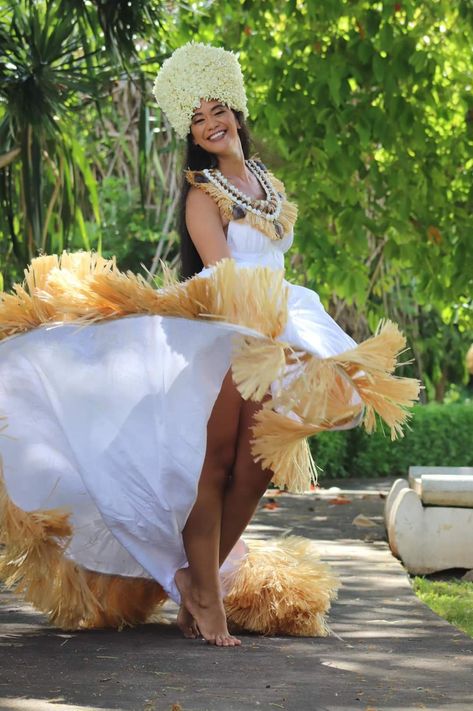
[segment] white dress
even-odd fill
[[[71,507],[74,533],[66,554],[86,569],[117,575],[156,578],[173,599],[180,600],[173,580],[176,570],[187,563],[181,533],[194,502],[206,447],[206,424],[230,364],[233,334],[252,332],[231,324],[205,323],[178,318],[144,315],[82,327],[75,324],[39,328],[0,343],[0,408],[9,420],[0,445],[7,488],[16,505],[25,510]],[[301,286],[289,285],[288,324],[280,339],[323,357],[351,349],[355,344],[326,313],[317,294]],[[292,244],[293,234],[276,243],[249,225],[230,222],[227,238],[233,259],[242,267],[267,266],[278,269],[284,267],[284,254]]]
[[[205,453],[207,423],[224,378],[232,363],[232,351],[235,335],[255,337],[255,330],[235,323],[139,313],[116,319],[84,324],[79,322],[42,325],[0,341],[0,414],[7,424],[0,437],[0,449],[7,500],[24,512],[48,511],[64,507],[70,514],[72,532],[62,553],[82,570],[125,577],[158,581],[167,594],[178,603],[179,595],[174,582],[175,571],[187,563],[181,534],[194,503]],[[356,350],[356,344],[326,313],[316,292],[284,282],[288,290],[287,321],[278,339],[293,348],[315,356],[314,362]],[[267,267],[280,271],[284,266],[284,254],[293,242],[292,232],[276,242],[246,222],[229,222],[227,241],[237,268]],[[338,426],[344,428],[357,425],[368,397],[353,387],[348,405],[359,413]],[[227,570],[236,570],[245,557],[247,549],[240,541],[227,564]],[[204,279],[213,273],[215,267],[204,269],[197,278]],[[8,573],[17,565],[10,559]]]

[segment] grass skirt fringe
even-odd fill
[[[418,397],[419,383],[416,379],[398,377],[393,374],[399,355],[405,350],[405,339],[395,324],[388,321],[381,324],[376,334],[351,350],[323,359],[313,354],[294,350],[290,345],[279,340],[287,321],[288,288],[284,285],[283,271],[264,267],[240,268],[230,259],[222,260],[208,277],[198,276],[181,283],[175,281],[166,273],[166,286],[156,291],[142,276],[118,271],[114,260],[106,260],[94,253],[78,253],[38,257],[26,270],[24,284],[15,286],[12,294],[2,294],[0,304],[0,338],[13,336],[44,324],[76,322],[85,324],[137,314],[156,314],[191,319],[220,320],[252,329],[256,334],[236,336],[232,364],[233,378],[243,398],[261,401],[273,383],[272,398],[264,402],[262,412],[257,416],[253,432],[252,450],[254,457],[275,472],[273,482],[294,492],[306,491],[315,474],[315,466],[306,443],[306,437],[354,420],[364,407],[364,425],[371,433],[375,428],[377,415],[390,427],[392,440],[402,435],[402,427],[410,415],[409,408]],[[363,405],[350,405],[354,391],[360,396]]]
[[[405,339],[393,322],[384,322],[373,337],[346,352],[322,359],[311,353],[298,351],[280,339],[287,321],[288,290],[284,283],[283,272],[264,267],[238,268],[232,259],[222,260],[207,277],[198,276],[178,284],[166,273],[166,287],[156,290],[139,275],[119,272],[114,261],[90,253],[64,254],[60,256],[44,256],[34,260],[25,273],[25,282],[0,297],[0,340],[48,324],[72,322],[86,324],[138,314],[146,314],[228,322],[251,330],[252,335],[236,335],[232,360],[233,378],[243,398],[264,402],[253,427],[252,452],[255,459],[273,471],[273,483],[296,492],[306,491],[316,474],[306,437],[352,421],[364,410],[364,425],[372,432],[378,415],[390,426],[392,439],[402,435],[402,426],[409,416],[408,408],[418,396],[419,382],[393,375],[398,356],[405,349]],[[49,616],[52,623],[66,629],[127,625],[145,621],[166,599],[161,586],[154,581],[101,574],[84,570],[67,557],[67,544],[72,533],[67,512],[57,510],[23,512],[9,498],[0,480],[0,541],[4,546],[0,559],[0,578]],[[251,544],[250,553],[238,571],[226,601],[229,620],[246,629],[269,634],[322,635],[326,633],[324,617],[337,589],[337,582],[315,557],[310,542],[293,537],[271,544]],[[359,394],[363,405],[351,405],[353,393]]]
[[[109,575],[85,570],[66,557],[67,544],[72,532],[67,512],[58,510],[25,512],[18,508],[8,496],[3,479],[0,475],[0,579],[11,589],[48,616],[51,624],[66,630],[112,627],[116,628],[143,623],[153,618],[167,598],[161,586],[153,580]],[[311,541],[293,536],[276,542],[251,542],[248,555],[233,576],[229,592],[224,601],[229,622],[243,629],[264,634],[280,634],[308,636],[323,636],[327,634],[325,616],[337,592],[338,583],[327,566],[319,561]]]

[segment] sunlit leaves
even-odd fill
[[[374,240],[388,238],[386,257],[402,260],[406,268],[399,278],[412,280],[412,275],[427,270],[430,276],[422,282],[423,293],[419,297],[440,304],[472,288],[473,258],[471,217],[467,217],[468,191],[472,181],[462,168],[473,147],[465,118],[470,100],[467,87],[473,83],[472,70],[468,60],[473,39],[470,25],[462,21],[458,3],[439,2],[421,6],[413,2],[335,2],[276,2],[245,4],[244,22],[252,31],[240,35],[235,45],[233,31],[243,19],[240,9],[232,3],[215,1],[210,7],[201,5],[203,17],[182,14],[181,40],[200,36],[201,28],[216,27],[215,39],[240,52],[248,82],[254,128],[270,158],[276,153],[285,158],[279,169],[298,200],[301,213],[299,236],[306,266],[313,259],[329,274],[334,223],[343,235],[346,250],[338,266],[347,283],[360,262],[369,265],[369,251]],[[375,277],[388,285],[389,264]],[[359,210],[367,218],[355,227],[350,221]],[[327,279],[326,290],[342,288]],[[465,275],[460,281],[451,277],[461,269]],[[408,283],[413,290],[420,281]]]

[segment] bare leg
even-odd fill
[[[251,427],[253,423],[253,415],[261,408],[260,404],[249,401],[244,401],[241,408],[238,434],[237,453],[232,475],[227,485],[223,503],[219,557],[219,564],[222,564],[250,521],[262,496],[271,480],[272,470],[263,469],[259,463],[255,463],[251,454],[250,441],[252,436]]]
[[[229,372],[224,380],[221,391],[214,406],[207,428],[207,448],[203,467],[199,482],[197,498],[183,531],[183,539],[190,568],[178,570],[175,577],[176,584],[181,594],[183,605],[194,619],[201,634],[208,642],[220,646],[235,646],[241,642],[229,634],[221,594],[219,569],[220,530],[221,526],[223,497],[227,479],[235,458],[235,450],[238,432],[239,414],[242,402],[241,398],[233,383]],[[185,617],[185,612],[181,611],[181,623],[190,619]],[[188,636],[193,636],[191,625],[188,624]]]

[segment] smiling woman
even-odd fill
[[[8,337],[0,346],[0,404],[7,416],[10,437],[2,445],[6,485],[0,493],[0,539],[6,544],[0,574],[60,624],[94,626],[143,620],[167,594],[180,604],[178,624],[186,638],[201,637],[218,646],[237,646],[241,642],[228,630],[227,619],[253,632],[326,635],[325,617],[338,587],[336,579],[314,553],[311,542],[291,536],[275,544],[246,546],[241,537],[269,482],[296,492],[307,492],[316,473],[305,438],[325,430],[349,429],[363,421],[368,430],[374,429],[376,413],[386,420],[393,438],[400,434],[419,383],[392,375],[405,341],[394,323],[385,323],[373,337],[358,345],[327,315],[316,293],[284,280],[284,255],[292,244],[297,208],[288,198],[283,185],[257,158],[250,158],[245,91],[237,58],[230,51],[191,43],[177,50],[163,65],[155,84],[156,97],[178,134],[188,142],[182,196],[181,244],[187,280],[156,291],[140,277],[120,273],[113,262],[85,254],[42,257],[31,264],[25,285],[4,296],[0,307],[1,334]],[[192,247],[195,263],[184,261]]]

